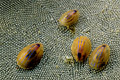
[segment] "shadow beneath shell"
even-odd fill
[[[24,71],[25,72],[32,71],[39,65],[35,65],[34,67],[27,69],[20,68],[16,63],[16,68],[18,72],[23,72]]]
[[[62,25],[58,25],[58,30],[62,32],[63,33],[67,33],[68,31],[73,34],[75,34],[75,25],[77,24],[74,24],[70,26],[68,30],[67,27]]]

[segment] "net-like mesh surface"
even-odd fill
[[[0,0],[0,80],[82,80],[86,79],[87,80],[119,80],[120,78],[120,0]],[[90,69],[88,63],[88,59],[83,63],[79,63],[75,62],[73,67],[71,64],[68,64],[64,63],[64,58],[62,57],[68,56],[72,56],[71,53],[71,45],[73,41],[76,37],[81,36],[81,35],[85,35],[85,36],[89,37],[92,43],[92,51],[98,46],[104,43],[108,44],[109,45],[111,49],[110,58],[108,64],[105,69],[99,72]],[[40,62],[34,69],[30,70],[17,69],[16,66],[16,58],[20,50],[22,49],[29,44],[35,43],[39,42],[43,43],[44,47],[44,55]],[[66,30],[66,27],[57,27],[59,26],[59,22],[57,21],[62,14],[71,9],[77,9],[80,13],[80,17],[77,24],[75,26],[75,34],[72,33],[68,30]]]

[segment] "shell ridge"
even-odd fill
[[[25,52],[24,55],[23,55],[18,59],[20,60],[28,51],[29,53],[29,51],[34,45],[30,48],[30,49]]]

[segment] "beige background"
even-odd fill
[[[120,0],[0,0],[0,80],[55,80],[107,80],[119,80],[120,78]],[[64,57],[67,56],[72,56],[70,48],[73,41],[76,37],[81,36],[81,35],[85,35],[85,36],[89,37],[92,43],[92,51],[98,46],[104,43],[108,44],[111,48],[110,59],[107,66],[106,67],[103,71],[98,72],[90,69],[88,63],[88,59],[83,63],[79,63],[75,62],[73,67],[71,64],[64,63]],[[21,49],[28,45],[28,44],[37,43],[35,42],[39,42],[43,43],[44,47],[44,55],[40,62],[34,69],[30,70],[17,69],[16,60],[17,55]],[[62,14],[71,9],[77,9],[80,13],[80,17],[77,24],[75,24],[75,34],[72,33],[68,30],[66,30],[66,27],[59,27],[58,29],[59,24],[57,21],[61,15]]]

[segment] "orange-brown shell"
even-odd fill
[[[60,24],[67,27],[69,30],[69,26],[77,22],[77,21],[79,17],[79,15],[80,15],[78,10],[70,10],[68,11],[63,14],[62,15],[59,20]]]
[[[110,56],[110,48],[107,44],[103,44],[99,46],[92,52],[92,53],[89,58],[89,66],[94,69],[97,70],[99,69],[100,70],[104,68],[108,61]]]
[[[42,59],[43,51],[43,45],[40,43],[33,43],[35,44],[31,44],[22,49],[19,53],[17,57],[17,65],[22,68],[25,69],[30,69],[37,65],[40,61],[41,57]]]
[[[81,37],[78,37],[74,40],[72,45],[71,48],[72,54],[75,60],[79,62],[82,61],[82,63],[85,59],[86,61],[86,59],[90,53],[91,49],[91,42],[88,37],[84,36],[79,36]]]

